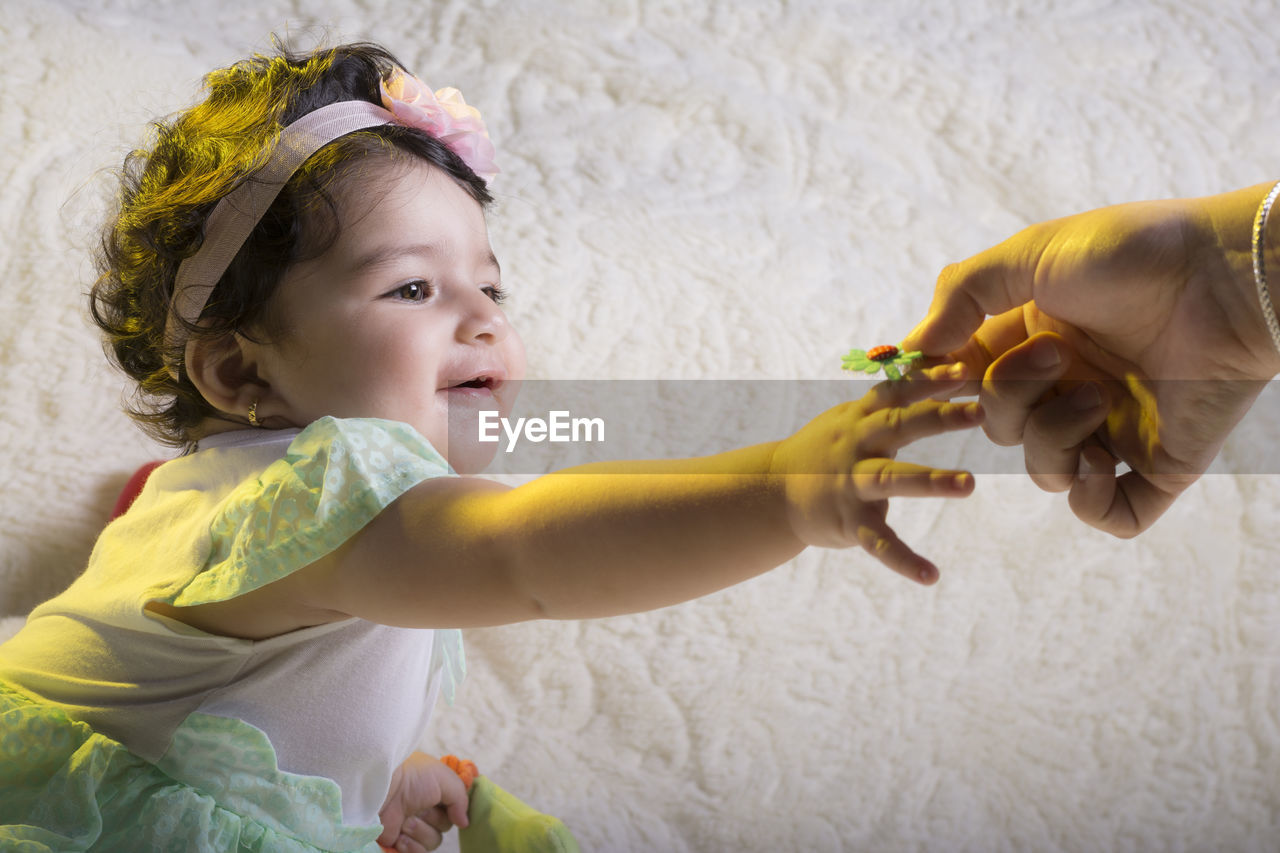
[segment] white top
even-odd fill
[[[233,598],[309,564],[338,546],[405,490],[429,477],[453,475],[446,462],[411,427],[386,421],[324,419],[300,431],[252,430],[223,434],[203,442],[199,451],[156,468],[130,511],[104,529],[85,572],[67,591],[34,609],[24,629],[0,647],[0,679],[80,720],[186,783],[220,792],[227,785],[206,743],[181,755],[174,736],[185,723],[202,720],[201,737],[208,738],[208,716],[226,718],[233,753],[265,734],[280,772],[331,779],[340,786],[343,823],[375,824],[394,768],[409,755],[426,724],[443,680],[449,695],[462,667],[458,632],[390,627],[352,618],[257,641],[211,635],[143,608],[152,599],[181,606]],[[261,776],[279,781],[268,766]]]

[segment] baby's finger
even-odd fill
[[[977,401],[955,403],[924,400],[903,408],[882,409],[864,419],[865,431],[857,445],[861,456],[890,457],[899,449],[919,439],[951,431],[971,428],[983,422],[983,410]]]
[[[413,819],[426,824],[440,834],[447,833],[454,825],[443,804],[419,811]]]
[[[452,802],[447,804],[447,816],[452,824],[462,828],[466,828],[469,822],[468,817],[468,801]]]
[[[401,834],[392,847],[383,847],[383,849],[396,853],[426,853],[431,850],[435,850],[439,846],[438,842],[435,846],[426,846],[416,840],[407,834]]]
[[[910,549],[882,520],[860,525],[857,531],[858,542],[866,551],[894,571],[922,585],[930,585],[937,581],[939,574],[936,566]]]
[[[962,471],[935,469],[931,467],[883,458],[862,459],[852,468],[858,499],[865,501],[885,500],[894,497],[963,497],[973,493],[974,479],[971,473]]]
[[[443,834],[447,829],[441,830],[419,817],[407,819],[402,829],[401,841],[404,845],[397,844],[397,849],[404,853],[417,853],[418,848],[425,851],[434,850],[440,846],[443,841]]]
[[[441,799],[436,808],[445,820],[454,825],[465,828],[468,824],[467,814],[469,801],[469,793],[465,782],[455,773],[450,773],[441,781]],[[450,826],[446,825],[440,831],[447,832]]]
[[[949,363],[914,371],[901,379],[895,380],[886,380],[876,384],[863,399],[863,411],[869,413],[878,409],[902,407],[918,401],[948,393],[954,393],[963,386],[967,375],[965,364]]]
[[[405,812],[397,797],[390,800],[385,804],[379,815],[384,831],[376,838],[379,844],[389,849],[393,846],[398,836],[405,817]]]

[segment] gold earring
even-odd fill
[[[249,424],[254,427],[261,427],[262,425],[259,421],[256,413],[258,401],[255,399],[249,406],[247,415]]]

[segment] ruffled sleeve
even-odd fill
[[[211,550],[205,566],[190,581],[163,600],[175,606],[189,606],[230,599],[280,579],[332,552],[406,491],[429,478],[455,475],[444,458],[416,431],[406,424],[378,419],[341,419],[325,417],[308,426],[290,443],[285,456],[230,492],[215,514],[210,526]]]

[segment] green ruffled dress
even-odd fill
[[[258,641],[209,635],[143,608],[151,600],[183,606],[226,600],[278,579],[330,552],[411,487],[432,477],[453,475],[444,459],[411,427],[390,421],[324,418],[301,431],[242,433],[157,468],[131,510],[104,530],[84,573],[66,592],[35,609],[22,631],[0,647],[0,851],[273,851],[377,851],[377,810],[394,767],[410,753],[439,691],[449,696],[465,670],[458,631],[402,629],[349,619]]]

